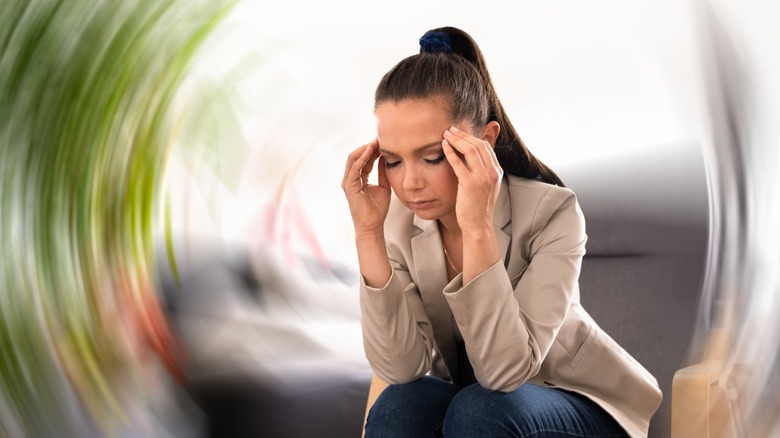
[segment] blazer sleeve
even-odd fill
[[[404,384],[418,379],[428,372],[432,364],[433,336],[432,325],[426,314],[421,297],[407,269],[400,263],[391,259],[392,274],[387,284],[380,289],[369,287],[361,277],[360,296],[361,320],[364,347],[367,359],[375,374],[383,381],[390,384]]]
[[[518,236],[513,236],[512,256],[520,257],[521,245],[528,245],[529,263],[520,273],[512,273],[517,287],[500,260],[466,285],[462,285],[462,276],[457,277],[443,290],[461,332],[478,382],[486,388],[504,392],[512,391],[537,374],[566,317],[572,301],[578,292],[578,280],[586,239],[584,218],[574,195],[570,190],[555,188],[546,192],[535,207],[523,210],[534,214],[530,233],[524,243],[516,241]]]

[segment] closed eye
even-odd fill
[[[401,161],[390,162],[386,160],[385,161],[385,167],[389,169],[395,167],[399,165]]]
[[[433,159],[425,159],[425,162],[429,163],[427,164],[435,165],[440,163],[444,161],[445,157],[445,155],[443,154],[437,158]]]

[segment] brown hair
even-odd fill
[[[543,163],[531,154],[512,124],[498,98],[489,75],[485,60],[475,41],[465,31],[452,27],[442,27],[427,32],[423,38],[433,34],[446,34],[444,46],[437,46],[437,51],[428,51],[421,47],[420,53],[405,58],[384,75],[375,92],[375,107],[386,101],[397,102],[408,99],[425,99],[442,97],[449,106],[453,120],[473,120],[473,128],[480,128],[490,121],[497,121],[501,129],[495,146],[495,152],[499,162],[505,172],[522,177],[539,180],[564,187],[559,177]]]

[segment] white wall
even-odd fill
[[[196,208],[198,191],[190,192],[189,213],[179,207],[175,226],[257,243],[262,235],[274,235],[277,242],[288,234],[294,242],[301,234],[291,215],[310,218],[312,230],[330,259],[353,263],[351,224],[339,186],[346,154],[375,135],[372,107],[373,90],[382,75],[397,61],[418,51],[418,38],[430,28],[452,24],[467,31],[478,41],[485,55],[499,95],[531,151],[552,167],[599,159],[605,155],[697,138],[698,64],[690,3],[672,0],[632,2],[606,1],[429,2],[299,1],[271,2],[249,0],[241,1],[207,45],[192,75],[193,82],[208,80],[226,94],[240,123],[243,138],[220,146],[224,169],[209,180],[189,163],[183,165],[203,180],[200,190],[204,204]],[[270,202],[292,208],[272,226],[256,214]],[[182,202],[182,186],[174,182],[175,202]],[[272,198],[282,180],[287,181],[282,197]],[[312,245],[295,243],[303,252]],[[223,131],[232,127],[222,122]]]

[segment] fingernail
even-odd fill
[[[450,131],[456,133],[460,131],[457,127],[453,126],[451,126]]]
[[[452,132],[449,130],[445,130],[444,135],[446,137],[448,137],[452,135]]]

